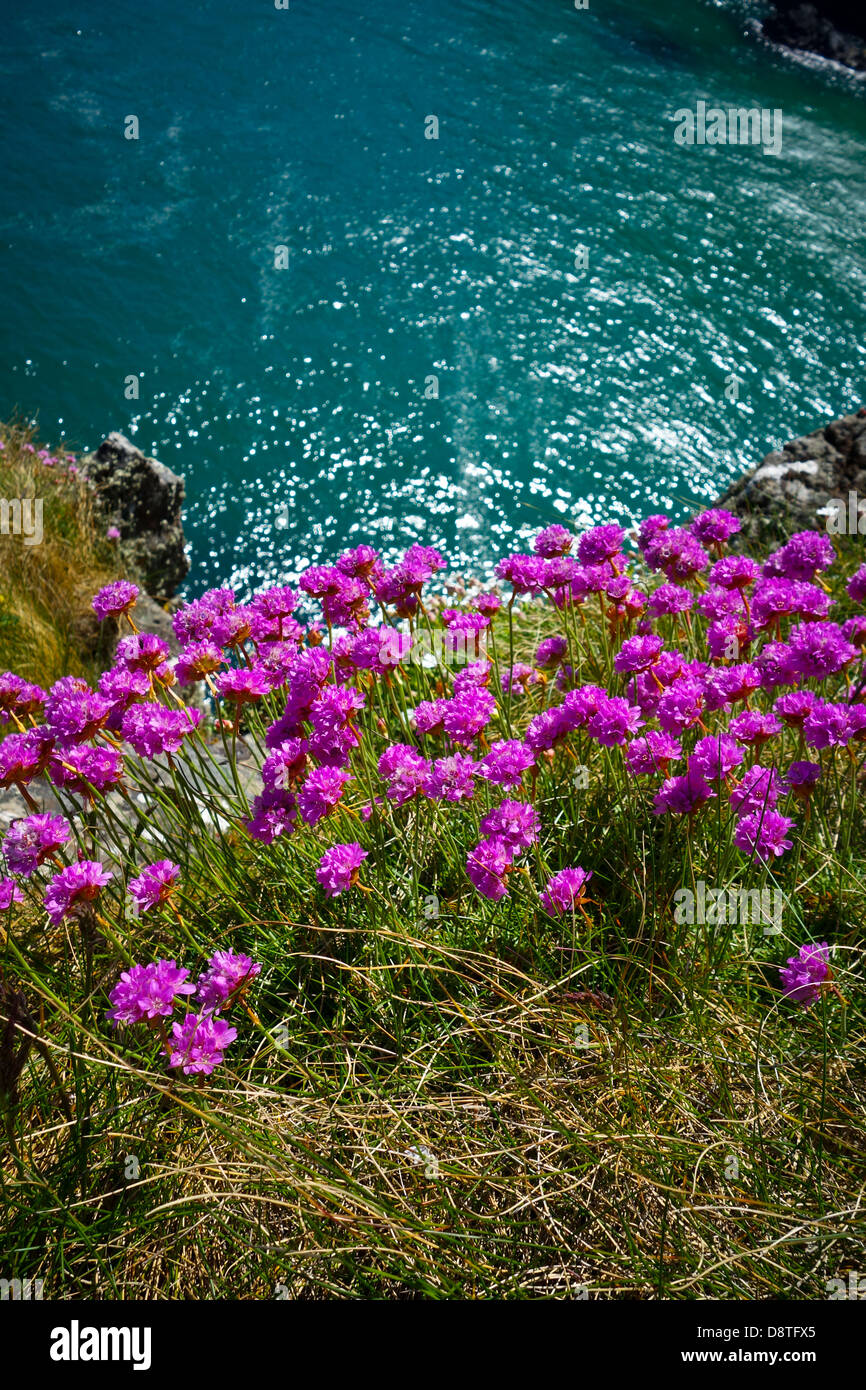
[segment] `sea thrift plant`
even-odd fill
[[[56,925],[68,917],[75,917],[88,905],[97,899],[101,890],[113,877],[112,872],[104,869],[101,862],[82,860],[63,869],[51,879],[45,891],[44,907],[52,923]]]
[[[94,684],[72,673],[41,689],[13,671],[0,673],[0,784],[17,808],[2,836],[1,931],[25,962],[48,946],[71,953],[68,988],[86,1000],[113,979],[100,1043],[152,1070],[157,1055],[166,1093],[217,1076],[227,1056],[238,1060],[230,1091],[273,1060],[277,1025],[286,1017],[324,1018],[335,1052],[365,1074],[411,1052],[432,1057],[418,998],[431,1015],[462,986],[460,952],[472,954],[473,986],[447,1006],[473,1030],[487,990],[504,1017],[524,997],[596,1009],[644,971],[645,1002],[657,1015],[683,1009],[685,960],[698,956],[724,1001],[738,978],[765,1009],[766,952],[778,948],[757,922],[697,921],[690,939],[669,909],[677,891],[700,883],[758,898],[776,890],[805,909],[825,901],[833,875],[856,885],[866,747],[866,565],[837,583],[835,546],[821,533],[802,532],[762,559],[730,513],[715,507],[681,526],[659,513],[629,533],[613,520],[584,529],[555,522],[519,537],[483,581],[452,574],[442,550],[418,541],[400,554],[361,543],[302,568],[295,583],[213,589],[178,605],[171,622],[181,651],[135,628],[136,585],[116,579],[92,599],[99,620],[124,620],[112,663]],[[827,942],[778,963],[785,997],[807,1008],[831,988]],[[306,1065],[306,1034],[290,1085],[312,1090],[334,1067]],[[362,1049],[350,1034],[363,1006],[376,1012]],[[532,972],[553,971],[555,988],[538,988]],[[416,928],[424,914],[438,929],[421,940]]]
[[[127,581],[119,580],[103,588],[93,599],[92,606],[97,616],[101,621],[110,616],[118,616],[128,613],[135,604],[139,594],[139,590],[137,586]]]
[[[130,880],[127,888],[139,915],[146,913],[169,899],[172,889],[180,875],[180,867],[167,860],[161,860],[145,867],[138,876]]]
[[[587,882],[592,876],[592,871],[586,871],[579,867],[561,870],[550,879],[541,896],[541,902],[546,912],[553,916],[569,913],[582,908],[586,898],[585,890]]]
[[[237,1030],[216,1015],[204,1013],[200,1015],[190,1013],[182,1022],[174,1022],[168,1049],[168,1061],[171,1068],[180,1068],[186,1075],[197,1074],[211,1075],[215,1068],[223,1062],[225,1050],[237,1037]]]
[[[513,856],[510,846],[501,838],[484,839],[469,852],[466,862],[466,873],[479,894],[495,902],[505,896],[508,892],[506,880],[513,866]]]
[[[64,817],[58,815],[38,814],[13,822],[2,842],[2,853],[9,871],[14,874],[30,877],[45,861],[49,859],[70,839],[70,827]]]
[[[539,818],[533,807],[527,803],[507,799],[481,819],[480,828],[485,836],[501,840],[515,856],[527,849],[537,838],[539,827]]]
[[[793,820],[772,810],[763,809],[741,816],[734,837],[734,843],[743,853],[764,861],[774,857],[779,857],[793,847],[793,841],[787,837],[793,826]]]
[[[178,966],[174,960],[160,959],[150,964],[134,965],[122,973],[119,980],[110,993],[109,998],[112,1005],[106,1016],[116,1027],[122,1024],[129,1025],[169,1016],[175,1007],[176,997],[194,993],[196,986],[188,981],[189,970]]]
[[[346,891],[358,881],[358,872],[362,863],[368,856],[367,851],[363,850],[358,842],[332,846],[323,854],[315,876],[328,897],[334,897]]]
[[[14,878],[0,877],[0,911],[6,911],[15,904],[24,903],[24,896]]]
[[[787,965],[780,968],[780,976],[785,996],[808,1009],[819,997],[821,986],[829,979],[829,947],[827,941],[818,944],[801,946],[796,956],[788,958]]]
[[[253,979],[260,974],[262,966],[243,953],[237,953],[230,949],[216,951],[211,958],[207,968],[199,977],[195,991],[202,1009],[217,1013],[227,1008],[231,1002],[242,994]]]

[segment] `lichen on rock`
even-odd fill
[[[866,499],[866,407],[854,414],[846,415],[817,430],[788,442],[781,450],[771,452],[754,468],[733,483],[714,505],[729,509],[742,518],[744,538],[754,539],[782,528],[792,531],[824,527],[834,499],[846,500],[851,491]]]

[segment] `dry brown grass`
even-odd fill
[[[92,492],[77,475],[67,473],[66,452],[60,448],[53,456],[58,462],[47,467],[27,446],[36,447],[32,430],[14,425],[0,426],[4,447],[0,454],[0,497],[7,499],[43,499],[42,543],[27,546],[22,535],[0,534],[0,667],[46,686],[66,674],[78,674],[93,680],[104,657],[104,637],[89,605],[93,595],[102,585],[119,576],[117,562],[94,508]]]
[[[448,966],[466,985],[463,1004],[441,1012],[441,1027],[427,1034],[420,1025],[408,1050],[387,1055],[387,1014],[400,1007],[400,966],[381,974],[380,1025],[295,1038],[292,1056],[279,1055],[266,1044],[215,1094],[121,1062],[85,1031],[77,1065],[57,1057],[72,1097],[74,1070],[90,1078],[71,1124],[58,1115],[56,1089],[37,1057],[19,1166],[7,1158],[3,1187],[22,1227],[52,1232],[45,1255],[52,1297],[200,1298],[537,1298],[707,1299],[822,1298],[827,1280],[856,1260],[863,1237],[863,1161],[856,1127],[866,1096],[862,1035],[828,1057],[826,1097],[821,1095],[822,1028],[815,1017],[793,1035],[787,1014],[747,1019],[723,990],[680,1001],[655,1020],[575,1003],[501,962],[495,983],[474,952],[449,951]],[[140,1176],[125,1181],[123,1164],[130,1153],[140,1159]],[[575,1029],[586,1024],[591,1049],[574,1048]],[[411,1160],[412,1149],[430,1151],[432,1167]],[[319,959],[342,969],[322,939]]]

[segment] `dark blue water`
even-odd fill
[[[253,585],[364,539],[391,551],[419,538],[465,561],[485,560],[519,541],[519,531],[555,520],[627,519],[708,499],[770,448],[864,399],[864,243],[866,124],[863,82],[825,65],[792,60],[747,34],[748,6],[600,3],[580,12],[564,0],[294,0],[285,12],[262,0],[49,3],[5,7],[0,75],[0,254],[4,273],[0,337],[0,414],[38,415],[43,437],[91,447],[116,427],[186,476],[194,587],[222,579]],[[753,146],[677,148],[672,113],[697,101],[783,110],[783,152],[776,158]],[[124,140],[124,117],[139,117],[140,140]],[[439,140],[424,139],[427,116],[439,117]],[[730,372],[740,377],[738,401],[724,397]],[[128,375],[141,378],[138,400],[123,395]],[[274,268],[276,246],[288,247],[289,268]],[[588,269],[574,268],[577,245],[588,247]]]

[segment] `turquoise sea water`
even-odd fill
[[[459,561],[485,561],[520,542],[520,532],[557,520],[628,519],[709,499],[771,447],[864,401],[864,212],[866,208],[866,86],[852,74],[785,56],[749,33],[750,6],[603,2],[577,12],[570,0],[296,0],[281,12],[268,0],[132,4],[43,2],[4,15],[0,79],[1,414],[38,415],[43,437],[91,447],[115,427],[186,476],[194,587],[229,579],[243,589],[365,540],[392,552],[417,539],[440,545]],[[754,146],[676,147],[673,112],[697,103],[782,109],[784,147],[777,158]],[[136,114],[141,138],[124,140],[124,119]],[[124,397],[128,375],[140,376],[139,400]],[[740,378],[738,401],[724,396],[730,372]],[[439,118],[439,140],[424,138],[429,115]],[[274,268],[278,245],[288,247],[288,269]],[[588,248],[588,268],[575,268],[577,246]]]

